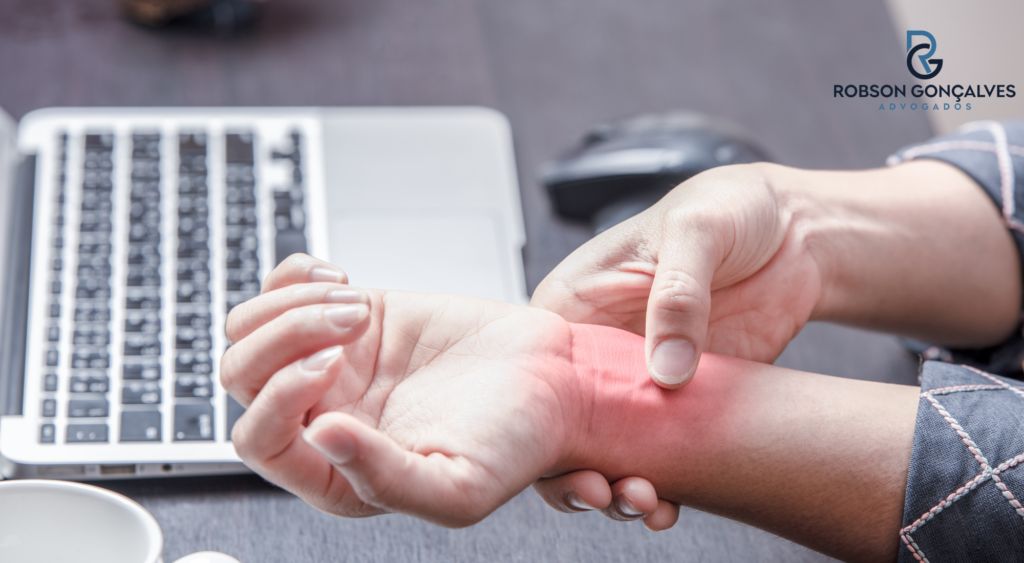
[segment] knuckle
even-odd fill
[[[406,480],[398,477],[401,472],[381,471],[375,471],[367,481],[367,486],[364,490],[366,497],[362,499],[369,504],[382,508],[400,511],[406,503],[400,483]]]
[[[304,270],[308,268],[314,260],[312,257],[304,253],[296,253],[290,255],[276,268],[281,271],[287,271]]]
[[[693,204],[693,202],[687,202],[687,205],[678,205],[670,206],[664,210],[663,221],[672,229],[666,232],[675,232],[683,228],[705,228],[714,223],[715,219],[714,208],[706,209],[703,205],[699,206]]]
[[[240,375],[242,372],[238,364],[237,353],[234,347],[230,347],[222,356],[220,364],[219,375],[220,384],[224,390],[237,399],[243,404],[250,404],[256,393],[249,388]]]
[[[262,293],[267,293],[283,285],[288,285],[287,280],[303,273],[310,269],[310,263],[314,260],[311,256],[300,253],[296,253],[288,256],[276,267],[267,275],[263,285]]]
[[[290,309],[281,314],[273,323],[276,325],[275,329],[291,336],[299,336],[308,332],[312,331],[316,320],[320,316],[314,317],[311,310],[315,308],[318,313],[320,308],[315,306],[313,308],[307,307],[301,307]]]
[[[230,393],[235,390],[235,387],[237,383],[234,376],[233,363],[233,355],[232,348],[228,348],[224,353],[221,358],[219,374],[220,383],[223,388]]]
[[[246,418],[246,414],[243,414],[236,423],[231,432],[231,441],[239,457],[248,464],[254,463],[254,448],[253,440],[250,439],[251,434],[248,429],[250,421]]]
[[[676,271],[668,271],[658,276],[656,284],[651,293],[651,303],[655,309],[671,311],[683,311],[699,313],[710,310],[710,294],[707,288],[702,287],[696,279],[688,274]]]
[[[250,310],[252,301],[245,301],[234,307],[228,315],[225,324],[225,333],[229,342],[234,343],[238,340],[238,337],[241,332],[241,328],[247,324],[247,321],[251,316]]]

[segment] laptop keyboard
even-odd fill
[[[243,408],[216,386],[216,354],[214,334],[231,308],[260,294],[260,278],[268,269],[260,257],[270,250],[277,263],[291,253],[306,251],[304,196],[300,132],[290,132],[287,150],[268,151],[269,160],[290,166],[291,178],[272,192],[273,229],[262,229],[256,178],[256,140],[250,131],[229,132],[215,138],[200,130],[176,134],[172,144],[160,133],[141,131],[117,138],[112,132],[94,131],[84,135],[80,186],[67,186],[69,136],[59,138],[54,201],[56,212],[50,249],[47,310],[39,442],[92,443],[201,442],[227,439]],[[75,241],[74,264],[63,263],[65,239]],[[259,233],[274,232],[274,239],[265,250]],[[224,417],[225,436],[217,437],[218,417]],[[213,169],[220,175],[216,191],[211,189]],[[66,213],[65,204],[73,200],[78,213]],[[118,178],[127,178],[128,188],[117,190]],[[118,170],[118,150],[122,160],[131,172]],[[168,179],[167,159],[178,164]],[[71,302],[74,308],[64,312],[61,305]],[[161,154],[172,145],[177,154]],[[127,153],[117,142],[130,142]],[[71,215],[77,219],[73,225],[64,222]],[[211,165],[214,152],[222,161]],[[124,216],[123,226],[114,222]]]

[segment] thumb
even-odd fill
[[[685,385],[693,376],[705,343],[711,306],[711,283],[717,263],[708,249],[700,244],[678,244],[659,253],[657,266],[648,303],[646,318],[646,353],[649,372],[654,381],[661,387],[672,389]]]
[[[406,513],[447,527],[464,527],[482,520],[490,511],[486,492],[479,485],[481,480],[473,478],[478,469],[464,458],[437,453],[425,456],[405,449],[388,436],[347,414],[332,412],[317,417],[303,433],[303,438],[323,455],[341,474],[364,503],[393,512]]]

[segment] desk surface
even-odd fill
[[[429,0],[411,3],[400,0],[279,0],[268,5],[263,18],[246,33],[224,36],[178,28],[152,32],[120,19],[113,0],[0,0],[0,105],[18,118],[32,109],[51,106],[128,105],[364,105],[475,104],[498,108],[509,116],[514,131],[528,238],[524,255],[529,289],[589,235],[588,227],[555,219],[535,175],[540,163],[576,140],[585,128],[606,119],[654,111],[686,109],[727,117],[747,127],[779,163],[818,168],[861,168],[881,165],[889,151],[929,136],[930,129],[922,112],[878,112],[871,103],[831,98],[832,84],[905,83],[902,51],[882,0],[825,4],[799,1],[552,0]],[[254,476],[123,482],[109,486],[139,501],[157,516],[165,532],[167,562],[195,550],[220,550],[246,561],[544,561],[697,560],[821,561],[827,558],[755,529],[686,509],[674,530],[654,535],[637,523],[619,525],[594,514],[564,515],[548,509],[530,490],[478,525],[466,530],[445,530],[400,515],[353,522],[324,515]],[[794,368],[843,376],[915,384],[917,364],[891,338],[827,325],[810,325],[790,346],[777,363]]]

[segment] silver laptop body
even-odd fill
[[[6,211],[0,260],[4,264],[0,369],[0,471],[5,478],[99,479],[245,472],[230,442],[231,427],[244,410],[218,385],[219,358],[228,345],[222,329],[230,308],[259,294],[262,278],[288,254],[304,251],[343,267],[355,286],[471,294],[515,303],[527,302],[521,256],[525,237],[509,126],[501,114],[484,108],[56,108],[32,112],[16,124],[0,111],[0,203]]]

